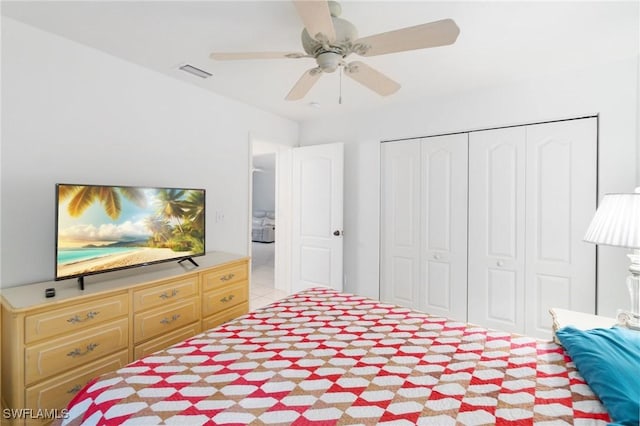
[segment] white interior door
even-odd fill
[[[418,293],[420,270],[420,183],[421,164],[420,140],[383,143],[381,147],[382,163],[382,173],[381,221],[382,225],[381,246],[380,297],[382,301],[408,307],[418,308]]]
[[[469,322],[492,328],[519,333],[524,332],[525,308],[525,172],[525,126],[502,129],[472,132],[469,138],[469,214],[468,277],[468,318]]]
[[[596,270],[595,245],[586,243],[582,239],[596,208],[597,150],[597,118],[589,118],[527,126],[526,204],[527,208],[526,229],[526,289],[527,311],[525,333],[536,337],[547,338],[551,335],[552,322],[549,313],[550,308],[557,307],[595,314],[596,289],[595,284]]]
[[[297,148],[293,149],[292,168],[292,288],[293,292],[316,286],[328,286],[341,291],[343,287],[343,159],[344,146],[340,143]]]
[[[463,321],[467,321],[467,211],[468,133],[423,138],[420,145],[422,160],[421,171],[421,280],[418,292],[418,308],[428,313]]]

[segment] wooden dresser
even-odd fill
[[[4,289],[2,293],[2,360],[2,408],[17,409],[32,409],[13,419],[13,424],[42,424],[51,419],[33,418],[36,414],[60,412],[79,390],[93,377],[119,368],[136,359],[159,350],[246,313],[248,309],[248,258],[227,253],[214,252],[193,259],[200,265],[166,263],[85,278],[85,290],[81,292],[75,280],[39,283]],[[44,298],[45,288],[56,288],[56,297]],[[9,420],[3,417],[2,424]]]

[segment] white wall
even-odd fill
[[[640,118],[637,118],[636,129],[636,140],[637,160],[636,175],[637,173],[636,183],[637,187],[640,187]],[[637,115],[640,116],[640,54],[637,61]],[[640,7],[639,9],[638,22],[640,22]]]
[[[345,142],[345,270],[347,277],[345,290],[377,298],[379,293],[378,255],[379,251],[379,229],[380,141],[393,139],[431,135],[599,114],[599,196],[611,191],[631,191],[635,185],[638,154],[637,122],[638,118],[638,57],[588,70],[577,70],[528,81],[440,98],[431,98],[408,105],[398,105],[355,115],[347,115],[307,121],[301,124],[301,145],[337,142]],[[617,308],[626,307],[629,303],[625,285],[628,263],[623,249],[601,247],[599,251],[598,266],[599,294],[598,307],[601,314],[614,315]]]
[[[207,191],[207,250],[223,250],[243,254],[247,253],[249,210],[249,131],[282,144],[297,144],[298,125],[294,122],[216,95],[10,19],[2,17],[2,53],[1,232],[2,274],[0,278],[3,288],[54,277],[54,186],[55,182],[190,187],[204,187]],[[215,210],[224,212],[224,221],[215,223]]]
[[[636,125],[636,143],[637,157],[636,186],[640,188],[640,117],[638,117]],[[636,111],[638,116],[640,116],[640,53],[639,53],[637,61],[637,109]],[[640,24],[640,6],[638,9],[637,23],[638,21]]]

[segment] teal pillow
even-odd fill
[[[608,329],[579,330],[570,326],[559,329],[556,334],[566,351],[574,362],[579,372],[604,405],[613,421],[618,424],[636,426],[640,424],[640,332],[621,327],[615,327]]]

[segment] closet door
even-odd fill
[[[525,266],[525,127],[514,127],[495,130],[472,132],[469,137],[469,206],[468,279],[468,321],[487,327],[514,332],[523,332],[525,317],[524,300]]]
[[[418,308],[428,313],[455,319],[459,321],[466,321],[467,315],[467,188],[468,133],[426,138],[421,143],[422,160],[421,205],[421,267],[418,304]]]
[[[420,264],[420,140],[382,143],[381,148],[382,164],[381,231],[380,296],[382,301],[415,308],[418,295]]]
[[[550,308],[557,307],[595,314],[595,282],[596,272],[595,245],[586,243],[582,239],[596,208],[597,150],[597,118],[583,119],[527,126],[526,205],[527,216],[526,223],[526,295],[527,305],[526,334],[541,337],[548,337],[551,332],[551,320],[548,312]]]

